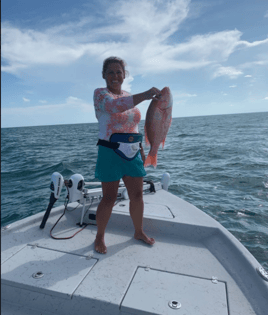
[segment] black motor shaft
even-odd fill
[[[54,204],[57,200],[55,197],[53,191],[50,196],[50,201],[44,216],[41,224],[40,227],[42,229],[44,228],[47,220],[50,214],[52,208]]]

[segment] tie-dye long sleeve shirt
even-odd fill
[[[99,123],[99,139],[108,140],[113,133],[138,133],[138,125],[141,119],[141,114],[138,108],[134,107],[133,98],[128,92],[124,91],[119,95],[114,94],[106,88],[99,88],[94,91],[94,104],[96,117]]]

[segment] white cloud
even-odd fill
[[[236,85],[233,85],[229,86],[229,88],[236,88],[238,86]]]
[[[45,100],[39,100],[39,103],[46,104],[48,102]]]
[[[74,103],[82,101],[82,100],[76,97],[70,96],[66,99],[67,103]]]
[[[268,37],[267,39],[253,42],[252,43],[245,41],[240,41],[237,46],[252,47],[256,47],[261,45],[266,44],[268,43]]]
[[[5,55],[3,55],[3,50],[2,53],[2,58],[8,60],[8,62],[11,64],[7,65],[1,65],[1,71],[13,74],[18,74],[21,70],[25,69],[29,68],[27,67],[29,66],[18,63],[17,63],[13,61],[11,56],[8,55],[8,52],[5,58]],[[3,27],[2,29],[2,37],[3,35]]]
[[[267,56],[263,55],[265,56],[257,56],[262,58],[262,60],[255,61],[251,62],[247,62],[241,65],[239,66],[244,69],[245,68],[252,68],[256,66],[267,66],[268,64],[268,60]]]
[[[268,18],[268,10],[267,10],[264,16],[266,18]]]
[[[31,111],[35,111],[41,113],[49,113],[51,109],[52,110],[57,109],[63,109],[68,107],[71,108],[77,108],[82,109],[85,111],[90,111],[90,113],[93,109],[93,105],[86,102],[81,99],[77,98],[78,97],[68,96],[70,97],[66,98],[65,102],[58,104],[54,104],[38,105],[34,106],[20,107],[2,108],[2,111],[6,112],[4,113],[6,114],[11,114],[19,112],[19,113],[24,114],[30,113]],[[28,102],[30,100],[28,100],[24,98],[24,101]]]
[[[213,77],[214,78],[216,78],[222,76],[227,76],[231,78],[231,79],[235,79],[239,76],[243,74],[243,72],[233,67],[220,67],[214,72]]]
[[[74,48],[69,45],[58,42],[57,38],[50,37],[44,32],[40,32],[29,29],[30,30],[22,30],[5,24],[2,28],[2,42],[3,48],[2,53],[2,57],[8,61],[10,65],[2,67],[7,71],[13,72],[16,68],[20,69],[38,64],[55,64],[60,65],[69,63],[84,55],[84,45]]]
[[[247,78],[251,78],[253,76],[251,75],[246,75],[243,77]]]
[[[268,100],[268,96],[264,98],[264,100]]]
[[[174,95],[176,97],[194,97],[198,96],[195,94],[183,93],[179,93]]]
[[[130,93],[131,93],[131,83],[134,79],[130,74],[129,76],[125,78],[122,86],[122,89]]]
[[[111,7],[108,12],[113,18],[116,14],[123,22],[115,27],[109,27],[109,29],[105,28],[105,33],[120,33],[125,32],[131,40],[131,42],[136,42],[138,45],[138,49],[149,42],[151,43],[156,41],[156,40],[161,42],[165,40],[176,31],[181,23],[187,16],[189,9],[190,0],[157,1],[156,2],[145,0],[129,1],[121,0],[116,3],[112,10]]]
[[[28,99],[24,97],[23,96],[23,101],[26,102],[30,102],[30,99]]]
[[[62,107],[66,106],[70,108],[74,108],[86,113],[90,112],[94,112],[94,109],[92,105],[86,102],[81,99],[77,98],[77,97],[70,96],[66,99],[66,103],[64,104],[60,104],[56,106]]]
[[[35,121],[39,125],[45,125],[65,123],[91,122],[95,122],[94,115],[92,115],[94,112],[94,108],[92,104],[88,103],[83,100],[73,96],[69,96],[64,102],[57,104],[50,104],[36,105],[24,107],[6,107],[1,109],[2,116],[6,118],[2,122],[2,127],[24,126],[28,126],[33,125]]]
[[[109,22],[104,26],[96,26],[90,18],[82,18],[76,22],[62,24],[40,31],[29,29],[20,29],[8,23],[2,23],[2,57],[6,63],[2,67],[2,71],[20,75],[35,67],[42,66],[70,66],[84,56],[89,56],[93,63],[100,62],[106,57],[113,55],[118,55],[126,59],[130,67],[132,75],[151,73],[158,73],[179,70],[195,69],[224,62],[238,49],[247,49],[267,43],[268,39],[251,43],[241,40],[242,33],[237,30],[225,31],[194,36],[185,41],[169,42],[170,36],[179,36],[180,25],[189,17],[190,0],[179,0],[167,1],[161,0],[153,1],[149,0],[125,1],[113,1],[113,7],[106,8],[103,14]],[[215,72],[214,77],[227,76],[234,78],[241,74],[241,71],[231,67],[221,67]],[[38,71],[38,75],[42,76],[42,71]]]

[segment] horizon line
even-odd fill
[[[268,109],[267,111],[249,112],[236,113],[220,114],[213,114],[193,116],[186,116],[172,117],[172,119],[183,118],[189,118],[204,117],[217,116],[236,115],[250,114],[263,113],[268,113]],[[21,128],[40,127],[59,126],[71,125],[94,124],[98,124],[98,121],[94,122],[72,123],[61,124],[43,125],[34,125],[24,126],[6,127],[2,127],[1,125],[1,129]],[[145,119],[141,119],[140,123],[141,122],[146,120]]]

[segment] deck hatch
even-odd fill
[[[93,258],[92,257],[89,261],[86,256],[81,256],[43,248],[30,246],[28,245],[23,249],[8,260],[2,264],[2,283],[13,286],[23,288],[28,290],[61,297],[64,298],[71,298],[74,292],[93,267],[98,260]],[[42,276],[37,276],[42,274]]]
[[[121,310],[122,314],[137,314],[141,315],[158,314],[174,315],[185,314],[228,315],[228,310],[225,283],[219,280],[217,284],[212,283],[211,279],[200,278],[192,276],[173,273],[159,270],[151,269],[147,271],[142,267],[138,267],[137,271],[121,304]],[[171,301],[176,301],[180,307],[171,309]]]

